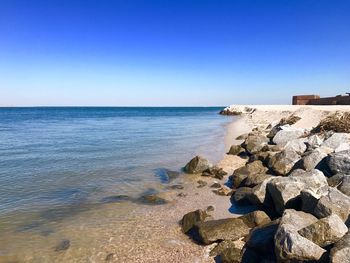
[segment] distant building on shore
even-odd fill
[[[350,105],[350,93],[346,93],[345,95],[340,95],[333,97],[326,97],[322,98],[321,99],[319,95],[301,95],[293,96],[292,103],[294,105]]]

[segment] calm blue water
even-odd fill
[[[92,203],[111,193],[116,194],[136,194],[146,190],[150,185],[161,182],[158,170],[163,168],[178,170],[192,157],[197,154],[202,154],[214,162],[221,158],[224,150],[223,138],[225,131],[224,126],[232,119],[218,115],[219,108],[0,108],[0,216],[22,214],[28,212],[38,212],[52,207],[70,205],[81,202]]]

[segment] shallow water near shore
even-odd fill
[[[224,143],[225,127],[232,121],[232,117],[225,117],[218,115],[219,108],[1,108],[0,113],[0,259],[6,261],[55,262],[72,262],[108,260],[119,262],[115,254],[105,255],[107,246],[121,246],[113,243],[113,237],[142,226],[143,214],[154,212],[154,207],[147,207],[137,199],[144,193],[165,192],[169,183],[166,174],[166,169],[180,172],[181,167],[193,156],[199,154],[206,156],[213,162],[219,161],[224,153]],[[125,247],[123,251],[132,251],[135,247]]]

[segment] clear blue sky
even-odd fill
[[[251,104],[275,104],[290,103],[292,94],[308,94],[333,95],[350,91],[350,0],[344,0],[186,0],[32,0],[0,0],[0,105],[6,106],[23,105],[204,105]]]

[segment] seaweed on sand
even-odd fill
[[[329,131],[339,132],[350,133],[350,112],[337,112],[333,114],[332,114],[321,120],[319,124],[312,130],[313,133],[317,133]]]

